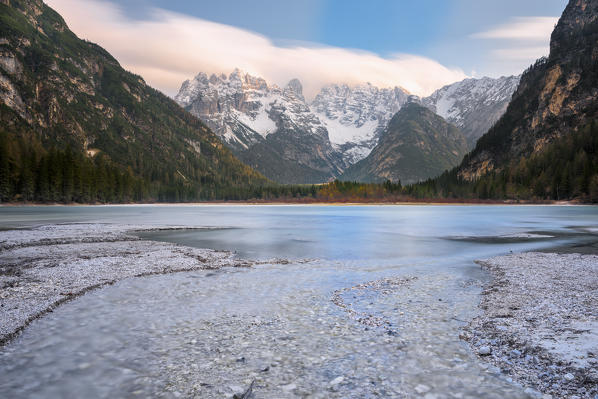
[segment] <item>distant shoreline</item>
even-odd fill
[[[508,206],[512,205],[519,206],[594,206],[598,204],[587,203],[575,201],[508,201],[480,200],[464,201],[460,200],[455,202],[447,201],[400,201],[396,202],[388,201],[355,202],[349,201],[333,201],[329,202],[325,201],[212,201],[190,202],[144,202],[122,203],[48,203],[27,202],[29,203],[18,202],[0,203],[0,207],[19,207],[36,206],[61,207],[84,206],[174,206],[233,205],[294,206],[298,205],[317,206],[385,206],[396,205],[403,206],[407,205],[420,206],[424,205],[435,206],[468,206],[479,205],[492,206],[501,205]]]

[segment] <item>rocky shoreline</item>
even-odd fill
[[[493,278],[484,289],[480,306],[482,311],[463,331],[462,338],[467,341],[482,360],[491,364],[514,381],[528,387],[526,391],[533,397],[545,398],[598,398],[598,256],[592,255],[529,252],[492,258],[477,262],[490,272]]]
[[[482,294],[481,313],[464,328],[461,336],[471,347],[491,373],[507,375],[512,382],[527,388],[525,393],[538,398],[597,398],[598,392],[598,256],[575,253],[547,253],[532,252],[492,258],[477,262],[494,277],[486,286]],[[0,231],[0,347],[17,336],[28,324],[66,302],[94,289],[132,277],[196,270],[216,269],[224,267],[248,267],[258,263],[238,260],[232,253],[144,240],[137,237],[134,232],[170,229],[189,229],[185,227],[144,226],[107,224],[58,224],[25,229]],[[360,325],[366,330],[354,333],[367,340],[368,334],[379,334],[387,340],[401,334],[395,331],[396,320],[390,320],[352,303],[369,301],[370,290],[385,298],[395,296],[398,289],[409,288],[413,295],[417,278],[403,276],[372,281],[336,290],[330,299],[333,306],[339,307]],[[264,381],[256,379],[260,389],[264,389]],[[266,263],[285,263],[285,260],[273,260]],[[270,334],[263,330],[264,338]],[[214,331],[213,337],[222,332]]]
[[[251,263],[235,259],[232,253],[192,248],[172,244],[142,240],[131,232],[165,229],[178,229],[178,227],[157,227],[104,224],[59,224],[26,229],[0,231],[0,347],[19,334],[29,323],[51,311],[64,302],[71,300],[89,291],[130,277],[226,267],[248,267]]]

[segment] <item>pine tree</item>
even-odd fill
[[[11,195],[10,172],[9,159],[9,155],[7,142],[7,138],[5,134],[1,134],[0,137],[0,202],[5,202],[10,200],[12,196]]]

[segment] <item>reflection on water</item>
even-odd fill
[[[472,260],[498,254],[596,239],[581,229],[596,223],[598,212],[596,207],[411,206],[367,207],[270,206],[132,207],[0,208],[0,226],[25,226],[51,222],[83,222],[96,221],[141,224],[208,226],[216,229],[144,233],[144,237],[187,245],[232,250],[247,258],[271,258],[312,259],[309,263],[269,264],[250,269],[184,273],[128,280],[81,297],[31,325],[21,337],[0,351],[0,397],[229,397],[256,380],[256,397],[346,397],[511,398],[524,397],[523,388],[510,383],[503,375],[480,364],[458,337],[461,325],[475,315],[480,283],[487,277]],[[342,290],[342,301],[357,312],[384,320],[390,328],[368,327],[330,301],[335,291]],[[358,292],[347,288],[387,277],[417,277],[406,285],[380,292],[367,285]],[[517,240],[463,239],[515,234],[527,232],[550,232],[551,237]]]

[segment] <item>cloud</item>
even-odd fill
[[[533,47],[518,47],[514,48],[498,49],[492,50],[492,54],[495,58],[499,58],[507,60],[520,61],[524,61],[535,60],[547,54],[548,50],[546,46],[539,46]]]
[[[353,84],[367,82],[380,86],[400,86],[415,94],[426,95],[440,87],[467,77],[461,69],[445,67],[433,59],[415,55],[397,54],[385,58],[373,53],[357,50],[302,43],[296,43],[285,46],[276,45],[267,37],[245,30],[155,8],[150,11],[150,19],[141,21],[128,18],[119,7],[109,2],[94,0],[47,0],[48,4],[61,14],[75,33],[81,37],[100,44],[113,54],[124,67],[144,77],[149,84],[172,96],[178,91],[182,82],[200,72],[213,73],[229,73],[236,67],[274,83],[283,85],[294,77],[302,81],[306,95],[311,98],[325,84],[335,82]]]
[[[508,22],[497,26],[489,30],[473,34],[469,37],[476,39],[490,40],[496,42],[493,49],[490,52],[492,58],[495,62],[500,60],[501,62],[510,61],[523,67],[532,63],[537,59],[549,53],[549,43],[550,37],[555,25],[558,21],[558,17],[514,17]]]
[[[500,25],[493,29],[471,35],[472,38],[485,39],[505,39],[514,40],[545,41],[549,38],[554,27],[558,21],[558,17],[513,17],[510,22]]]

